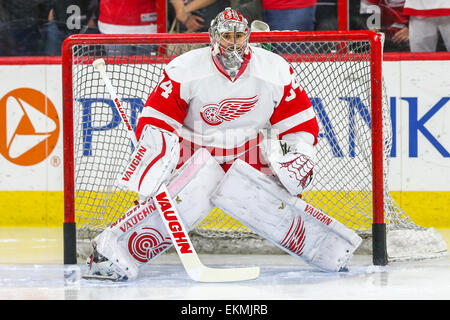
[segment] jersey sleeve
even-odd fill
[[[284,86],[284,91],[283,96],[280,102],[276,107],[270,119],[270,123],[274,129],[278,130],[280,139],[287,134],[304,131],[314,135],[314,146],[317,142],[317,138],[319,131],[317,119],[311,102],[305,90],[298,82],[292,69],[290,67],[291,78],[291,82],[287,85]]]
[[[158,85],[151,93],[143,109],[137,124],[136,133],[137,138],[139,139],[143,129],[147,125],[151,125],[177,134],[178,136],[182,127],[187,111],[187,103],[180,96],[180,90],[181,84],[170,78],[168,74],[164,70],[163,74],[163,78]]]

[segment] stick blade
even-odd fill
[[[200,260],[190,239],[187,233],[174,202],[170,195],[166,185],[163,183],[158,191],[153,197],[155,205],[175,247],[181,262],[191,279],[200,282],[227,282],[248,280],[253,279],[259,276],[259,267],[219,269],[206,267]],[[175,230],[172,229],[166,216],[165,212],[170,212],[170,221],[178,221],[177,238],[174,235]],[[180,248],[179,242],[189,246]],[[185,239],[182,241],[177,241],[177,239]]]
[[[213,282],[217,283],[222,282],[233,282],[251,280],[258,278],[260,271],[260,267],[236,268],[214,268],[204,267],[199,270],[195,272],[188,272],[189,276],[194,280],[200,282]]]
[[[191,279],[198,282],[213,282],[217,283],[222,282],[232,282],[250,280],[257,278],[260,272],[260,267],[227,268],[211,268],[204,265],[200,260],[194,249],[193,252],[189,253],[179,254],[180,261]]]

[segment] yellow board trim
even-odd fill
[[[63,192],[57,191],[52,192],[48,191],[0,191],[0,227],[61,227],[64,220],[64,201]],[[426,227],[430,227],[446,229],[450,227],[450,192],[439,192],[431,191],[427,192],[411,191],[407,192],[403,191],[392,191],[391,195],[397,203],[416,224]],[[222,222],[226,225],[234,225],[234,220]],[[211,230],[219,226],[210,225]],[[217,209],[214,214],[222,214]],[[321,196],[326,197],[323,193]]]
[[[47,191],[0,191],[0,227],[47,227],[62,226],[64,219],[64,195],[62,191],[57,191],[53,192]]]

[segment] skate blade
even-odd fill
[[[87,275],[82,275],[82,278],[88,280],[94,280],[107,281],[111,281],[115,282],[119,280],[120,279],[116,276],[113,276],[99,275],[85,274]]]

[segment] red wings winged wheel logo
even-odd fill
[[[225,99],[221,101],[217,104],[209,104],[202,107],[200,111],[200,114],[203,120],[208,124],[214,126],[218,125],[225,121],[231,121],[236,119],[252,110],[258,101],[257,96],[249,98],[233,98]]]

